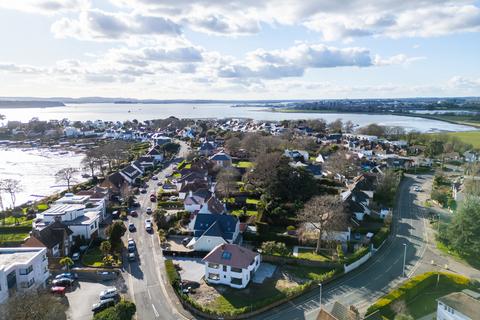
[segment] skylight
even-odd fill
[[[225,251],[222,253],[222,259],[226,260],[230,260],[231,258],[231,252]]]

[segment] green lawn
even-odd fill
[[[463,132],[452,132],[446,133],[450,136],[456,137],[460,139],[462,142],[473,145],[474,148],[479,149],[480,149],[480,131],[467,131]]]
[[[243,214],[244,211],[241,209],[238,209],[234,210],[230,213],[233,215],[239,216]],[[256,210],[247,210],[246,213],[249,216],[254,216],[258,215],[258,211]]]
[[[318,261],[329,261],[331,260],[329,256],[315,253],[313,249],[309,249],[299,248],[298,251],[298,256],[296,257],[303,259]]]
[[[296,277],[301,278],[307,280],[321,281],[330,276],[335,272],[335,269],[328,268],[312,267],[296,265],[295,266],[285,266],[284,271]]]
[[[94,247],[90,249],[83,255],[82,261],[84,265],[92,267],[103,267],[105,266],[103,262],[103,254],[99,248],[100,247]],[[121,264],[120,260],[116,259],[116,264],[115,262],[114,266],[118,266]]]
[[[40,203],[42,204],[38,204],[37,207],[37,209],[40,211],[44,211],[48,209],[50,207],[46,204]]]
[[[33,221],[32,219],[28,220],[27,220],[25,216],[23,216],[17,219],[19,224],[16,226],[31,226]],[[11,216],[5,218],[5,226],[15,226],[15,218]],[[2,219],[0,223],[1,224],[3,224],[3,219]]]
[[[253,167],[253,163],[249,161],[241,161],[236,164],[233,165],[237,167],[238,168],[243,168],[245,169]]]
[[[0,243],[5,242],[21,242],[30,235],[28,234],[30,233],[9,233],[5,234],[0,234]]]
[[[442,242],[437,240],[436,243],[439,250],[451,256],[455,259],[459,261],[467,264],[477,269],[480,269],[480,261],[477,256],[471,257],[462,255],[450,248]]]
[[[261,201],[257,199],[247,198],[246,203],[246,204],[250,204],[259,205],[257,204]]]

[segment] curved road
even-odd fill
[[[323,308],[330,310],[336,300],[347,306],[354,305],[362,312],[379,297],[406,279],[402,275],[403,267],[404,245],[406,243],[406,274],[410,276],[416,273],[421,265],[425,265],[422,261],[425,256],[428,240],[426,229],[426,220],[423,216],[425,212],[423,208],[415,203],[418,195],[413,189],[413,184],[421,184],[423,180],[419,180],[414,176],[406,175],[399,187],[395,209],[393,214],[394,218],[392,234],[382,248],[367,262],[357,269],[337,280],[323,286],[322,299]],[[255,318],[268,320],[279,319],[316,319],[319,309],[319,290],[314,290],[293,300],[288,303],[268,311]]]

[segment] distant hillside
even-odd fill
[[[35,108],[54,107],[58,107],[65,106],[63,102],[55,101],[30,101],[14,100],[10,101],[6,100],[0,100],[0,109],[3,108]]]

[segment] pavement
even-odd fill
[[[107,288],[115,286],[114,281],[104,282],[96,282],[78,281],[75,286],[74,290],[66,293],[65,295],[68,299],[69,304],[69,308],[67,314],[68,319],[73,320],[91,320],[93,316],[91,309],[93,304],[99,302],[99,293],[103,290]]]
[[[185,280],[199,283],[203,277],[205,272],[205,267],[204,263],[202,263],[200,258],[176,258],[172,260],[182,268],[179,272],[182,280]]]
[[[135,240],[137,247],[137,261],[131,263],[125,262],[124,269],[124,276],[126,280],[132,300],[137,306],[136,318],[144,320],[153,319],[164,319],[169,320],[184,319],[186,318],[177,311],[178,304],[175,308],[176,297],[171,297],[165,285],[167,283],[166,276],[162,271],[164,268],[164,260],[159,239],[155,231],[148,233],[144,227],[144,222],[146,218],[153,218],[145,212],[147,207],[155,208],[157,204],[151,202],[149,196],[152,193],[156,194],[158,189],[157,182],[163,180],[167,174],[172,172],[176,161],[157,174],[159,181],[152,180],[148,182],[147,193],[138,195],[136,200],[140,203],[139,216],[135,218],[129,217],[136,224],[136,232],[131,232],[127,231],[125,238],[131,237]],[[178,156],[183,158],[188,152],[187,144],[180,142],[181,147]]]
[[[357,269],[337,280],[324,285],[317,290],[311,291],[285,304],[261,314],[254,318],[267,320],[278,319],[315,319],[319,311],[320,290],[322,290],[322,307],[331,310],[334,302],[338,301],[348,306],[353,305],[363,313],[377,299],[407,279],[403,274],[403,264],[405,252],[405,276],[410,277],[431,270],[439,269],[439,266],[431,265],[431,260],[441,261],[438,253],[430,249],[432,241],[428,235],[428,220],[426,216],[426,209],[421,206],[418,193],[413,190],[413,186],[426,183],[432,176],[424,176],[421,180],[412,175],[406,175],[399,187],[396,203],[393,213],[394,219],[391,236],[380,250],[367,262]]]

